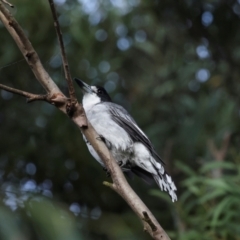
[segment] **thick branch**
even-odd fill
[[[150,219],[147,212],[143,212],[143,217],[144,215],[143,221],[147,222],[151,228],[153,232],[156,232],[157,230],[157,228],[154,223],[153,224],[151,217]]]
[[[54,21],[54,25],[56,30],[59,43],[61,51],[62,61],[63,61],[63,65],[65,76],[65,78],[67,82],[69,90],[69,95],[72,103],[77,101],[75,93],[75,88],[74,90],[73,84],[70,73],[69,68],[67,57],[65,51],[62,35],[59,24],[55,7],[53,0],[49,0],[49,2],[51,9]]]
[[[11,15],[9,12],[3,5],[0,0],[0,18],[3,23],[8,31],[13,38],[32,70],[37,80],[38,80],[48,93],[59,92],[60,92],[59,88],[58,87],[52,80],[49,75],[45,70],[43,67],[38,55],[32,46],[32,45],[26,36],[23,30],[18,23]]]

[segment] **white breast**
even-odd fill
[[[90,110],[93,106],[99,103],[100,103],[100,101],[99,96],[98,98],[96,94],[85,93],[87,94],[84,94],[82,102],[84,109],[86,112]]]
[[[114,121],[112,120],[110,115],[108,114],[107,107],[103,104],[105,103],[100,103],[95,105],[90,108],[85,108],[85,105],[83,105],[88,119],[95,129],[99,135],[101,135],[106,139],[117,149],[124,151],[128,149],[132,146],[132,141],[127,132]]]

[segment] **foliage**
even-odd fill
[[[14,214],[3,206],[0,207],[1,218],[0,223],[0,235],[1,239],[11,240],[12,239],[51,239],[69,239],[73,240],[77,239],[79,240],[84,239],[79,232],[74,218],[67,210],[60,207],[58,203],[51,202],[41,197],[37,197],[23,203],[25,204],[20,208]]]
[[[184,190],[178,202],[175,206],[174,216],[180,231],[176,239],[192,240],[195,239],[207,239],[239,239],[239,223],[240,219],[239,212],[239,202],[240,192],[239,188],[240,176],[240,172],[239,163],[224,162],[220,163],[215,161],[212,161],[201,166],[201,168],[195,171],[182,163],[178,162],[176,164],[179,169],[186,174],[187,178],[182,183]],[[221,173],[221,178],[214,178],[214,172],[217,168]],[[163,197],[158,191],[152,190],[152,195]],[[176,233],[172,235],[176,237]]]
[[[151,186],[156,197],[149,193],[149,186],[137,179],[129,180],[132,186],[154,213],[159,221],[174,239],[237,239],[239,233],[237,227],[239,207],[236,202],[239,197],[239,107],[239,77],[240,5],[239,1],[207,0],[201,1],[185,0],[181,1],[115,0],[93,1],[77,0],[56,0],[57,7],[72,74],[92,84],[102,85],[108,90],[114,101],[126,107],[149,137],[164,160],[178,188],[179,203],[170,204],[167,195],[157,190],[156,185]],[[102,181],[106,179],[104,172],[88,153],[79,131],[64,117],[52,107],[40,102],[26,105],[24,99],[0,90],[0,168],[1,202],[12,210],[13,214],[2,206],[0,215],[5,216],[12,222],[13,230],[19,236],[30,239],[35,233],[41,240],[43,236],[41,217],[37,212],[35,220],[26,216],[29,210],[24,203],[40,195],[52,199],[53,203],[39,199],[39,205],[36,209],[47,208],[52,204],[54,208],[46,212],[46,218],[50,220],[52,214],[56,220],[59,211],[74,212],[75,218],[71,215],[69,222],[76,222],[69,227],[74,235],[90,239],[147,239],[137,219],[120,197],[102,185]],[[47,1],[13,1],[15,8],[12,12],[24,29],[40,56],[44,65],[54,79],[64,92],[66,87],[61,66],[60,53],[49,8]],[[0,49],[0,81],[4,84],[40,94],[43,89],[36,82],[32,73],[9,35],[0,23],[1,44]],[[209,140],[213,141],[219,150],[226,131],[231,134],[229,148],[222,162],[219,166],[208,145]],[[211,171],[220,166],[222,171],[222,178],[213,178]],[[19,228],[18,219],[24,222],[24,227]]]

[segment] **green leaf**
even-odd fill
[[[56,203],[45,200],[41,198],[42,199],[36,199],[32,200],[26,204],[26,208],[29,213],[32,220],[37,231],[37,228],[43,238],[43,239],[50,240],[56,240],[54,239],[63,240],[69,239],[74,240],[79,240],[84,239],[79,235],[76,224],[73,217],[66,211],[59,207]]]
[[[221,196],[225,195],[226,192],[220,189],[213,189],[213,191],[207,193],[201,196],[199,200],[199,203],[202,204],[208,201],[216,199]]]
[[[236,168],[236,164],[229,162],[221,162],[213,161],[215,162],[210,162],[206,164],[203,164],[203,165],[200,170],[200,173],[207,173],[209,171],[214,170],[220,168],[220,169],[235,170]]]
[[[192,169],[185,164],[181,163],[180,161],[176,161],[175,165],[178,169],[182,171],[186,174],[190,176],[195,176],[196,174]]]
[[[232,201],[232,199],[230,198],[226,198],[224,199],[215,207],[212,220],[211,222],[211,226],[215,227],[219,225],[219,220],[218,222],[220,215],[224,212],[226,212],[227,215],[227,210],[229,205],[231,205]]]
[[[154,190],[150,190],[149,193],[150,195],[155,196],[162,199],[163,200],[169,203],[169,204],[172,203],[171,199],[166,192],[160,191],[161,190],[152,189]]]

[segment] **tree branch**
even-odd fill
[[[65,104],[67,98],[64,97],[60,94],[55,94],[51,95],[47,94],[35,94],[21,90],[14,88],[12,88],[2,84],[0,84],[0,89],[2,89],[9,92],[22,96],[26,98],[27,98],[27,103],[29,103],[35,101],[44,101],[54,105],[59,106]]]
[[[157,227],[155,225],[152,221],[151,218],[150,219],[147,212],[143,212],[143,217],[144,215],[143,221],[147,222],[151,228],[153,232],[157,231]]]
[[[76,101],[74,104],[74,111],[70,117],[81,130],[103,161],[108,170],[110,171],[113,182],[111,185],[110,183],[104,184],[109,186],[119,194],[129,205],[141,220],[143,223],[144,227],[155,240],[168,240],[170,239],[153,215],[129,185],[125,178],[123,173],[117,163],[113,158],[106,146],[102,141],[99,141],[99,136],[87,120],[82,106]],[[66,114],[69,101],[59,89],[50,77],[43,67],[36,52],[33,48],[30,42],[26,37],[23,31],[17,22],[4,7],[0,0],[0,18],[17,44],[24,56],[28,64],[29,64],[37,79],[43,86],[46,90],[48,94],[42,96],[49,96],[49,102],[56,105],[55,106]],[[6,90],[31,99],[42,100],[37,97],[42,95],[36,95],[26,92],[1,85]],[[75,96],[69,87],[72,98]],[[59,35],[60,39],[61,35]]]
[[[30,102],[38,100],[47,101],[49,101],[49,95],[45,94],[47,95],[41,95],[33,94],[28,92],[13,88],[6,86],[2,84],[0,84],[0,89],[2,89],[9,92],[22,96],[26,98],[27,98],[27,102]]]
[[[14,8],[14,6],[12,4],[5,0],[2,0],[3,4],[4,3],[12,8]]]
[[[50,7],[52,12],[52,14],[54,21],[54,26],[56,30],[57,35],[61,51],[62,61],[63,61],[63,65],[65,76],[65,78],[67,82],[69,90],[69,94],[70,98],[73,103],[77,101],[75,93],[75,88],[74,90],[73,84],[70,73],[69,68],[69,66],[67,58],[65,51],[62,35],[62,33],[59,24],[55,7],[53,0],[49,0]]]

